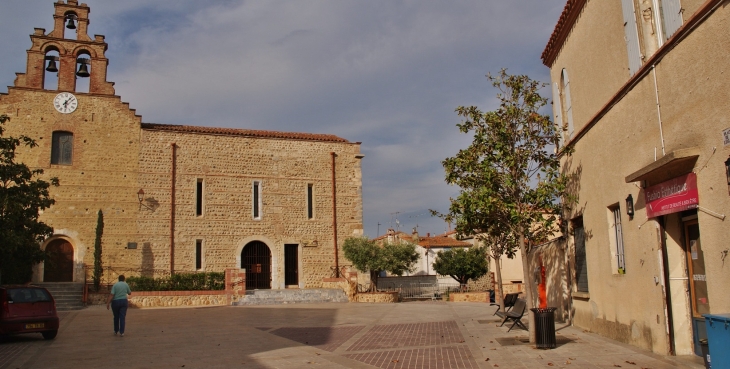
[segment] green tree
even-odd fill
[[[475,246],[467,249],[463,248],[457,248],[446,251],[439,251],[433,263],[433,268],[438,274],[450,276],[462,285],[466,285],[470,279],[475,280],[485,275],[488,271],[488,262],[485,248]]]
[[[371,282],[370,291],[375,292],[377,288],[377,282],[380,272],[386,271],[392,274],[400,276],[407,272],[412,271],[414,265],[418,260],[420,256],[416,251],[416,245],[409,243],[385,243],[380,245],[375,242],[364,237],[352,237],[345,240],[343,247],[345,257],[351,261],[356,269],[364,273],[369,273]]]
[[[521,253],[527,305],[529,309],[533,306],[532,281],[529,274],[528,261],[530,246],[545,241],[557,228],[562,198],[564,204],[570,202],[566,189],[567,179],[560,171],[560,157],[554,148],[558,147],[560,132],[547,115],[540,114],[539,110],[549,102],[537,92],[546,85],[523,75],[509,75],[503,68],[497,76],[487,75],[490,81],[500,92],[496,95],[501,105],[495,111],[483,112],[474,106],[457,108],[456,113],[464,119],[457,126],[462,133],[474,135],[470,146],[442,162],[446,172],[446,182],[460,187],[460,193],[451,203],[448,216],[456,220],[457,232],[464,234],[484,234],[488,237],[504,233],[512,237],[503,242],[504,254],[514,253],[516,247]],[[529,312],[530,327],[534,327],[534,314]],[[571,155],[570,148],[562,148],[561,154]],[[534,329],[529,337],[534,343]]]
[[[103,214],[101,208],[98,212],[94,250],[94,268],[92,277],[94,285],[95,291],[99,291],[101,277],[103,272],[102,265],[102,238],[104,225]]]
[[[39,211],[48,208],[56,202],[49,196],[49,189],[51,185],[58,186],[58,178],[52,178],[47,182],[37,177],[43,174],[43,169],[36,169],[32,170],[22,163],[15,163],[16,151],[19,146],[25,146],[31,148],[37,146],[36,141],[27,136],[11,137],[4,137],[5,129],[4,125],[10,118],[5,115],[0,115],[0,276],[2,283],[22,283],[30,281],[32,274],[32,265],[44,260],[44,253],[40,247],[41,242],[52,234],[52,228],[39,220]]]

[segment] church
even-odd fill
[[[0,97],[0,113],[8,116],[6,136],[31,136],[39,146],[20,150],[17,159],[33,169],[44,169],[43,179],[59,178],[60,186],[49,189],[56,203],[42,213],[41,220],[52,227],[55,233],[41,244],[51,257],[34,268],[33,282],[83,282],[91,277],[98,212],[104,213],[102,262],[106,280],[114,280],[118,274],[158,277],[178,273],[221,271],[229,267],[246,269],[246,289],[319,288],[325,278],[338,277],[347,266],[341,248],[345,238],[362,235],[362,189],[360,144],[333,135],[148,123],[115,94],[114,83],[107,81],[107,44],[103,35],[88,36],[90,7],[75,0],[55,1],[53,31],[35,27],[27,54],[27,68]]]

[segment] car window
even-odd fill
[[[9,289],[7,295],[9,302],[18,303],[46,302],[51,301],[51,297],[46,291],[42,289],[32,288],[15,288],[13,289]]]

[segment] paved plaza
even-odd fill
[[[679,358],[660,356],[558,323],[558,348],[551,350],[539,350],[526,343],[527,332],[516,328],[509,333],[492,314],[496,308],[479,303],[413,302],[394,304],[334,303],[243,307],[226,307],[129,310],[126,335],[122,337],[113,336],[112,314],[102,306],[94,306],[83,310],[61,313],[61,329],[55,341],[44,341],[40,335],[17,336],[0,340],[0,369],[31,368],[278,368],[526,368],[703,368],[698,358]]]

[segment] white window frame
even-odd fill
[[[561,72],[561,105],[564,110],[564,116],[567,121],[567,129],[565,141],[569,141],[572,137],[574,132],[574,124],[572,110],[572,105],[570,89],[570,83],[567,70],[564,68]]]
[[[608,207],[609,234],[609,238],[611,246],[613,265],[612,269],[614,274],[624,274],[626,273],[624,240],[621,219],[621,208],[619,204],[616,204]]]
[[[556,82],[553,85],[553,102],[554,122],[559,138],[558,148],[563,147],[565,141],[563,136],[564,132],[563,120],[562,115],[562,107],[560,89],[560,84]]]

